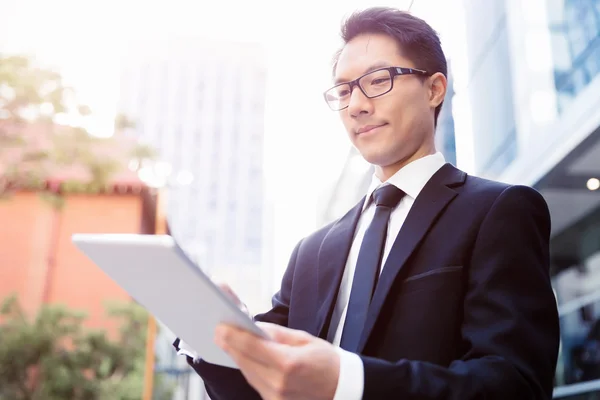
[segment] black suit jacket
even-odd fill
[[[364,367],[364,399],[433,399],[472,400],[551,399],[559,344],[559,324],[556,304],[549,277],[549,247],[550,219],[547,205],[539,193],[528,187],[512,186],[467,175],[447,163],[431,178],[415,201],[385,263],[370,308],[359,351]],[[273,309],[255,318],[306,331],[325,339],[355,228],[361,212],[363,200],[343,217],[300,241],[294,249],[279,292],[273,298]],[[213,400],[260,398],[238,371],[201,362],[192,365],[203,379]]]

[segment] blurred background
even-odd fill
[[[600,29],[600,0],[356,0],[291,3],[233,0],[221,2],[170,0],[91,3],[72,0],[0,0],[0,399],[206,399],[200,379],[172,349],[173,332],[151,317],[70,243],[74,232],[172,234],[197,265],[216,279],[228,282],[254,313],[265,311],[286,267],[290,252],[299,239],[343,214],[363,196],[373,170],[348,142],[342,125],[323,100],[322,93],[330,84],[332,55],[340,46],[339,28],[343,18],[358,9],[379,5],[409,9],[439,31],[450,67],[450,84],[435,138],[446,159],[467,172],[510,183],[533,186],[543,194],[550,207],[552,219],[552,277],[561,317],[562,342],[554,397],[581,400],[600,399]]]

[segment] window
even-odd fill
[[[564,110],[571,102],[573,96],[575,96],[589,84],[600,71],[600,0],[568,0],[563,2],[548,2],[550,8],[549,13],[551,17],[550,30],[553,37],[552,41],[555,69],[555,85],[558,92],[558,103],[559,112]]]

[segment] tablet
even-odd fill
[[[191,261],[170,235],[115,234],[74,234],[71,239],[77,247],[132,297],[180,338],[195,350],[201,358],[207,362],[233,368],[238,368],[232,359],[214,343],[214,334],[216,326],[220,323],[228,323],[249,331],[259,336],[267,338],[266,334],[192,261]]]

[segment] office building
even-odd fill
[[[263,233],[263,148],[266,66],[264,52],[258,45],[182,40],[138,42],[129,50],[123,60],[119,111],[135,122],[135,128],[130,132],[159,150],[160,164],[154,174],[170,176],[160,182],[167,186],[167,213],[172,233],[188,253],[206,270],[228,279],[243,275],[246,283],[260,283],[260,270],[256,270],[261,263],[265,240]]]
[[[265,277],[270,275],[269,265],[263,261],[263,251],[269,251],[268,228],[265,215],[263,163],[265,98],[267,73],[265,53],[261,46],[250,43],[231,43],[188,38],[179,39],[135,41],[123,56],[119,111],[136,124],[128,133],[159,150],[159,161],[143,170],[144,178],[152,184],[165,187],[167,214],[171,233],[191,258],[216,280],[228,282],[252,310],[261,310],[265,305]],[[158,370],[172,376],[186,377],[179,382],[178,396],[197,398],[202,392],[198,378],[188,379],[191,370],[182,357],[175,357],[170,342],[174,334],[164,326],[157,340],[156,349],[159,356]]]

